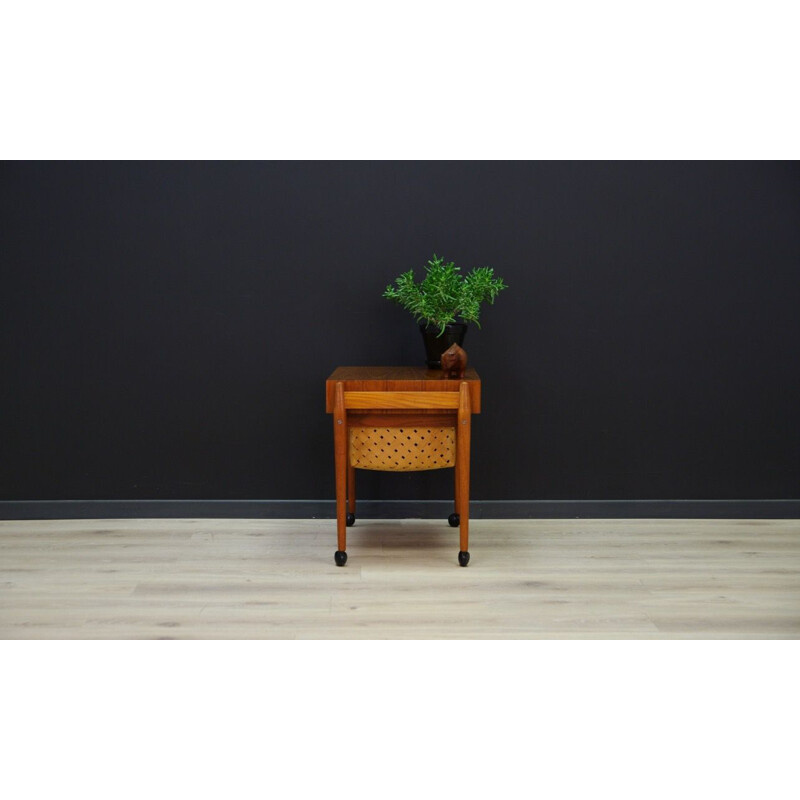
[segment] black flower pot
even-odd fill
[[[420,324],[420,329],[425,343],[427,364],[430,369],[441,369],[441,356],[451,345],[456,344],[462,347],[467,328],[467,323],[451,323],[446,325],[444,333],[439,337],[439,326]]]

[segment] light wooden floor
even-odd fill
[[[182,520],[0,521],[0,638],[7,639],[290,639],[763,638],[800,638],[800,520],[474,520],[471,527],[469,567],[457,566],[458,534],[443,521],[359,521],[348,532],[348,565],[334,566],[335,522],[328,520]]]

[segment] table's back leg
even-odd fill
[[[460,523],[460,503],[459,476],[458,463],[456,458],[456,462],[454,472],[454,513],[449,514],[448,521],[451,527],[458,527]]]
[[[347,512],[346,523],[348,527],[353,525],[355,521],[356,502],[355,489],[355,468],[349,462],[349,452],[346,457],[348,462],[347,485]]]

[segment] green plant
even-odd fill
[[[417,320],[440,328],[439,337],[444,333],[446,325],[455,321],[458,316],[465,322],[473,322],[480,328],[478,319],[481,303],[486,302],[492,304],[499,292],[507,287],[501,278],[495,278],[493,269],[489,267],[474,268],[463,276],[453,262],[446,263],[434,254],[433,259],[427,262],[425,278],[419,283],[415,283],[413,269],[401,274],[392,285],[388,285],[382,296],[394,301],[408,310]]]

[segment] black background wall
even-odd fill
[[[468,334],[464,345],[484,381],[484,413],[475,420],[472,493],[476,501],[753,500],[800,498],[800,314],[800,167],[797,163],[277,162],[31,163],[0,166],[0,356],[0,500],[331,500],[333,491],[331,423],[324,411],[324,380],[337,364],[422,364],[422,341],[409,314],[380,297],[387,283],[412,266],[418,273],[434,252],[464,267],[492,265],[510,286]],[[359,495],[375,500],[447,498],[452,490],[450,472],[402,475],[363,473]],[[15,503],[4,503],[0,512],[13,516]],[[523,515],[524,503],[506,506]],[[276,515],[293,515],[290,503]]]

